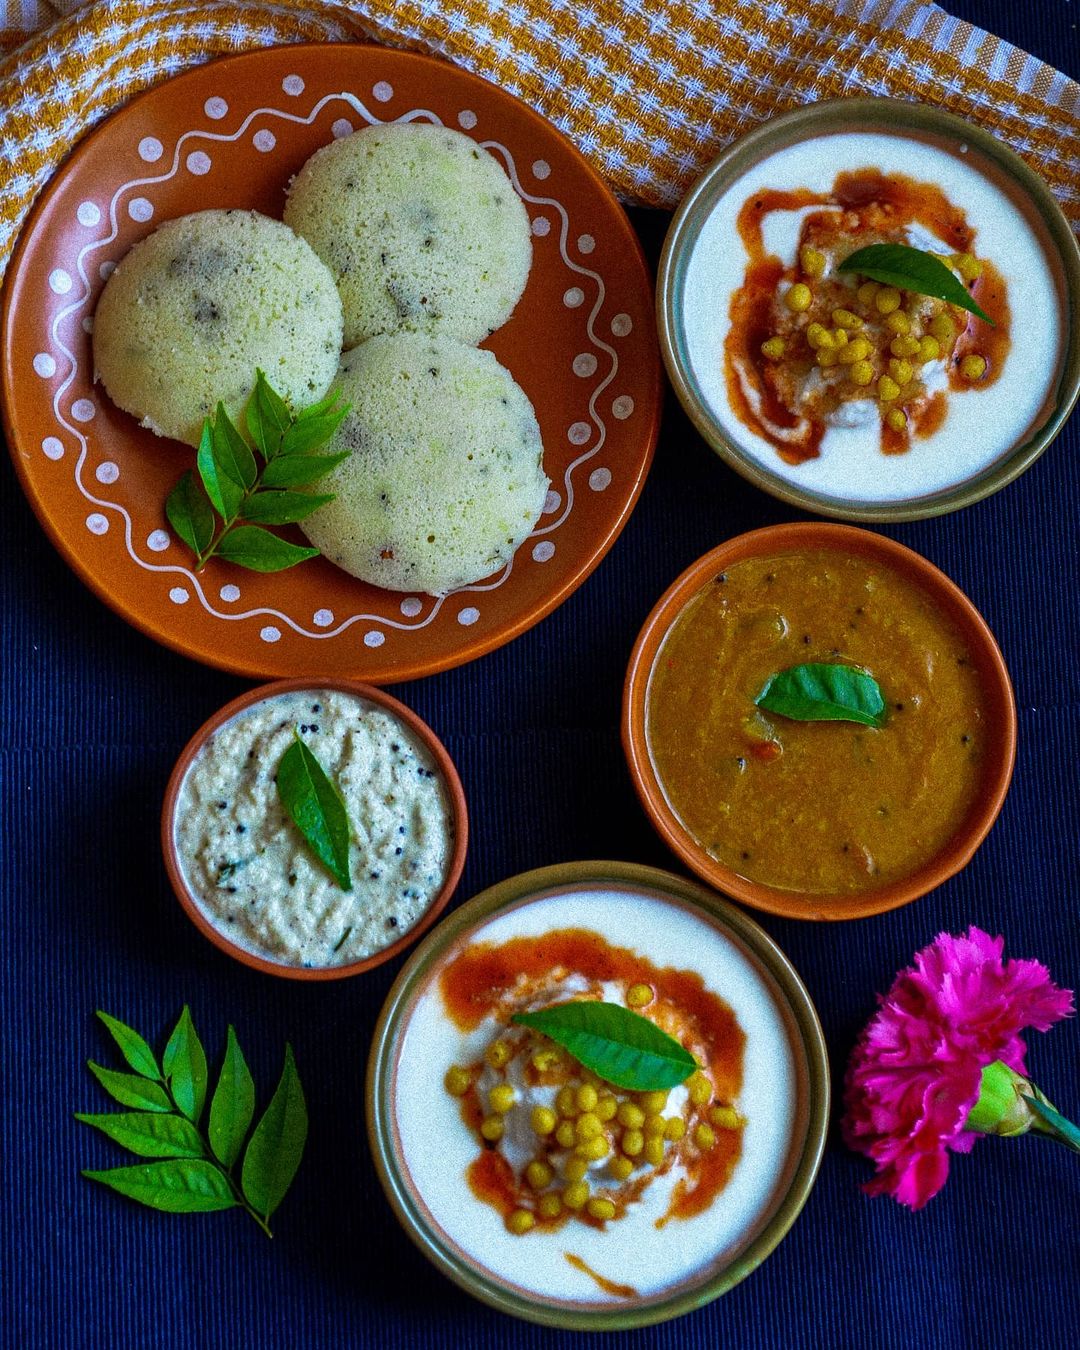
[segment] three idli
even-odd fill
[[[249,210],[207,210],[168,221],[130,250],[110,276],[98,302],[94,320],[93,351],[96,373],[113,401],[158,434],[198,445],[203,422],[221,400],[233,421],[241,420],[259,368],[274,387],[296,411],[324,396],[336,373],[342,343],[343,321],[341,301],[330,272],[308,244],[283,223]]]
[[[284,221],[309,242],[334,275],[345,310],[344,346],[351,347],[375,335],[403,330],[437,333],[478,344],[507,320],[526,286],[532,256],[529,215],[499,161],[469,137],[443,127],[420,123],[393,123],[363,129],[320,148],[303,166],[291,186]]]
[[[540,430],[529,398],[492,353],[442,336],[400,333],[377,336],[344,354],[335,387],[352,407],[328,449],[352,453],[325,478],[323,490],[337,495],[303,522],[302,529],[327,559],[362,580],[383,588],[440,594],[483,578],[505,565],[538,522],[550,483],[543,471]]]

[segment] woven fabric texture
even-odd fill
[[[517,94],[570,136],[627,201],[671,207],[709,160],[732,139],[779,111],[811,101],[856,94],[888,95],[937,103],[989,128],[1030,160],[1051,185],[1073,223],[1080,229],[1080,86],[1049,65],[932,5],[909,0],[696,0],[320,0],[290,3],[159,0],[104,0],[77,8],[13,49],[0,62],[0,264],[4,263],[36,194],[80,135],[132,95],[182,68],[227,53],[289,42],[378,40],[439,54]],[[7,0],[3,31],[9,44],[26,36],[24,29],[71,5]]]
[[[872,1167],[843,1147],[834,1119],[820,1176],[804,1212],[776,1251],[732,1293],[674,1322],[635,1333],[580,1336],[514,1322],[471,1299],[434,1270],[404,1235],[382,1193],[364,1137],[364,1064],[381,1006],[403,959],[341,984],[305,988],[245,969],[212,947],[181,912],[164,873],[158,837],[161,798],[172,764],[196,726],[249,683],[190,662],[136,632],[98,602],[64,564],[26,505],[9,464],[0,463],[6,535],[0,582],[0,830],[5,858],[0,894],[1,1143],[5,1202],[0,1209],[0,1344],[23,1350],[980,1350],[1075,1346],[1080,1317],[1080,1160],[1046,1139],[986,1140],[955,1161],[943,1192],[919,1215],[859,1192]],[[472,818],[469,854],[456,903],[527,868],[583,858],[618,858],[681,871],[638,806],[619,742],[620,688],[634,638],[655,600],[681,570],[724,538],[797,515],[738,478],[702,443],[670,396],[653,471],[627,528],[594,576],[548,618],[510,644],[467,666],[393,688],[443,739],[461,772]],[[837,1098],[851,1045],[896,971],[939,931],[962,932],[971,922],[1005,936],[1008,955],[1043,959],[1059,984],[1080,989],[1077,822],[1080,811],[1080,664],[1076,661],[1080,424],[1075,418],[1040,461],[999,495],[954,515],[886,530],[942,568],[972,597],[998,638],[1014,679],[1020,718],[1019,764],[1000,819],[967,869],[921,901],[876,919],[825,925],[757,916],[799,971],[823,1020]],[[167,1216],[140,1207],[81,1179],[79,1169],[124,1165],[129,1157],[70,1115],[110,1109],[83,1060],[121,1067],[94,1009],[120,1016],[160,1045],[186,1001],[217,1069],[228,1022],[234,1024],[264,1102],[280,1071],[284,1041],[292,1041],[312,1117],[307,1156],[275,1220],[272,1243],[242,1214]],[[1080,1018],[1028,1038],[1031,1075],[1067,1117],[1080,1119]],[[667,217],[634,213],[655,262]]]
[[[921,1214],[859,1192],[872,1168],[842,1145],[834,1112],[820,1176],[803,1212],[774,1254],[726,1296],[667,1325],[601,1336],[556,1332],[500,1316],[443,1279],[405,1236],[382,1192],[364,1135],[364,1065],[381,1007],[402,960],[340,984],[305,987],[245,969],[209,945],[179,909],[164,872],[158,835],[161,799],[172,764],[195,727],[249,684],[158,646],[99,603],[66,565],[25,503],[7,455],[0,453],[4,546],[0,580],[0,1027],[0,1157],[0,1346],[47,1350],[981,1350],[1075,1346],[1080,1315],[1080,1160],[1046,1139],[981,1140]],[[12,54],[0,61],[0,256],[39,187],[88,126],[140,89],[200,60],[269,42],[385,37],[440,52],[524,95],[604,163],[601,144],[652,176],[606,169],[623,194],[663,203],[728,139],[785,103],[880,88],[941,103],[986,124],[1033,158],[1076,222],[1077,86],[1018,49],[1029,47],[1078,75],[1077,0],[950,0],[957,9],[1014,39],[1010,47],[928,5],[715,0],[687,3],[412,3],[314,4],[96,3],[58,20],[70,0],[0,2]],[[1080,418],[1074,416],[1041,460],[1000,494],[953,515],[884,529],[943,568],[971,597],[998,638],[1014,681],[1020,725],[1017,771],[999,820],[968,868],[919,902],[868,921],[822,925],[757,915],[799,971],[822,1018],[837,1098],[851,1046],[895,972],[942,929],[956,934],[972,923],[1005,936],[1007,955],[1045,960],[1059,984],[1080,989],[1080,676],[1076,621],[1080,584]],[[456,904],[520,871],[563,861],[611,857],[682,871],[639,809],[619,741],[620,690],[631,646],[655,599],[691,561],[729,536],[798,516],[732,473],[703,443],[669,394],[653,470],[627,527],[595,575],[542,623],[480,661],[393,689],[436,730],[458,765],[469,802],[472,841]],[[158,1048],[187,1002],[216,1069],[232,1022],[265,1103],[292,1042],[312,1121],[305,1160],[267,1238],[242,1214],[164,1216],[108,1193],[78,1174],[130,1160],[71,1113],[110,1109],[84,1061],[122,1066],[93,1010],[100,1007],[139,1028]],[[1028,1040],[1030,1073],[1067,1117],[1080,1120],[1080,1017]],[[615,34],[640,33],[639,50],[667,51],[717,102],[706,118],[658,57],[628,56],[624,37],[598,39],[587,19],[597,13]],[[579,77],[592,57],[632,72],[606,125]],[[678,151],[653,155],[625,136],[624,109],[651,98],[649,126]],[[668,216],[635,210],[631,216],[655,267]],[[529,41],[530,69],[514,56],[520,34],[539,14],[552,36]],[[707,34],[731,39],[712,68]]]

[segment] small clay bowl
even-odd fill
[[[967,596],[944,574],[916,552],[876,533],[850,526],[817,522],[780,524],[734,537],[699,559],[668,588],[649,615],[634,646],[625,680],[622,717],[622,740],[634,786],[653,825],[684,864],[714,888],[756,909],[786,917],[817,920],[857,919],[898,908],[930,892],[966,866],[998,816],[1011,780],[1016,752],[1017,723],[1015,701],[1007,667],[989,627]],[[883,564],[916,584],[955,625],[982,672],[987,720],[986,752],[978,795],[959,829],[938,854],[907,876],[867,891],[839,894],[811,894],[774,887],[747,878],[713,858],[680,821],[668,802],[650,754],[646,732],[646,707],[651,674],[666,637],[688,603],[724,569],[748,558],[816,550],[840,551]]]
[[[220,950],[253,969],[284,978],[305,981],[336,980],[366,972],[390,960],[416,941],[439,917],[454,892],[464,865],[468,840],[468,822],[466,800],[457,770],[445,747],[430,728],[414,712],[382,690],[357,681],[333,678],[321,680],[299,679],[278,681],[258,686],[225,705],[201,726],[185,747],[171,773],[163,803],[161,837],[166,870],[180,904],[197,929]],[[174,829],[182,785],[192,763],[210,737],[234,717],[259,703],[278,696],[303,690],[332,690],[355,696],[377,706],[399,720],[434,758],[445,785],[454,832],[453,847],[444,884],[420,919],[395,942],[361,961],[334,967],[302,967],[275,961],[230,941],[205,915],[187,885],[179,860]]]
[[[935,107],[897,99],[865,97],[820,101],[775,117],[735,141],[708,168],[680,204],[667,236],[656,279],[657,321],[663,358],[676,394],[701,436],[730,467],[765,492],[802,509],[847,521],[890,522],[934,516],[960,509],[1003,488],[1035,462],[1060,432],[1080,393],[1080,331],[1074,317],[1080,304],[1080,245],[1046,182],[1012,150],[989,131]],[[876,134],[896,143],[887,163],[877,166],[919,179],[924,173],[906,147],[926,146],[955,160],[958,172],[973,170],[1022,216],[1041,249],[1058,308],[1060,329],[1056,367],[1045,401],[1028,426],[992,460],[979,464],[952,483],[874,496],[850,494],[843,486],[826,486],[811,473],[792,473],[723,406],[724,341],[712,331],[713,318],[725,325],[731,292],[716,279],[715,260],[745,256],[735,229],[728,230],[729,202],[737,191],[749,196],[772,183],[754,176],[771,156],[833,136],[861,136]],[[824,150],[820,166],[807,169],[806,187],[826,191],[836,169]],[[992,213],[971,218],[992,257],[995,222]],[[1020,271],[1010,292],[1018,332],[1022,331],[1024,298]],[[882,470],[902,471],[903,456],[882,458]]]

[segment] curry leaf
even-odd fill
[[[698,1066],[693,1056],[678,1042],[645,1017],[618,1004],[582,999],[535,1011],[515,1014],[512,1021],[538,1030],[567,1050],[585,1067],[615,1086],[632,1091],[652,1091],[669,1089],[684,1081]]]
[[[287,1044],[282,1075],[273,1097],[255,1130],[245,1154],[241,1178],[244,1196],[255,1212],[266,1219],[276,1210],[293,1179],[302,1157],[307,1135],[308,1122],[305,1098],[297,1075],[291,1046]]]
[[[183,1115],[196,1124],[201,1116],[207,1089],[207,1067],[206,1056],[191,1019],[189,1009],[185,1004],[180,1018],[167,1044],[163,1058],[163,1067],[173,1098]]]
[[[192,1123],[179,1115],[132,1111],[128,1112],[96,1114],[75,1113],[75,1119],[96,1128],[118,1144],[141,1157],[156,1158],[203,1158],[204,1148],[198,1131]]]
[[[207,1161],[191,1159],[177,1159],[169,1161],[109,1169],[101,1171],[82,1170],[83,1177],[103,1183],[121,1194],[158,1210],[175,1213],[212,1212],[234,1207],[238,1203],[228,1179],[215,1165]]]
[[[787,668],[771,677],[755,700],[757,706],[793,720],[804,721],[851,721],[879,728],[885,723],[885,701],[876,680],[862,668],[844,664],[808,663]]]
[[[223,404],[219,401],[213,425],[213,446],[215,459],[221,471],[244,490],[250,490],[254,485],[258,476],[257,464],[250,448],[230,418]]]
[[[282,441],[282,454],[290,456],[310,453],[330,441],[350,409],[350,405],[344,404],[331,410],[296,421],[285,434]]]
[[[335,391],[295,415],[259,369],[246,410],[247,430],[263,461],[261,465],[220,401],[213,417],[205,419],[196,455],[197,478],[188,470],[168,495],[165,512],[176,533],[194,551],[196,572],[213,557],[261,573],[277,572],[318,556],[318,549],[294,544],[252,524],[236,524],[242,520],[270,526],[300,521],[333,497],[290,491],[307,486],[333,469],[350,452],[322,455],[312,453],[331,439],[350,408]]]
[[[214,514],[205,491],[196,480],[193,471],[187,470],[166,499],[165,508],[167,518],[182,540],[197,554],[203,553],[212,542],[214,531]]]
[[[216,555],[227,561],[233,562],[250,570],[261,572],[274,572],[284,570],[310,558],[318,556],[317,548],[296,545],[275,535],[268,530],[255,526],[238,526],[223,535],[216,548]]]
[[[283,753],[276,775],[277,788],[283,806],[311,849],[345,892],[352,889],[349,862],[350,827],[346,806],[339,790],[331,781],[317,758],[296,733],[294,743]]]
[[[130,1067],[139,1075],[157,1081],[161,1081],[161,1075],[156,1058],[145,1040],[134,1030],[118,1020],[99,1010],[96,1014],[109,1030]]]
[[[283,524],[303,520],[319,507],[333,499],[333,494],[319,495],[287,491],[265,491],[249,495],[242,508],[242,515],[245,520],[265,524]]]
[[[246,408],[246,423],[253,442],[265,461],[269,462],[279,453],[283,435],[292,422],[292,416],[284,399],[272,388],[262,370],[257,370],[255,387]]]
[[[340,463],[349,457],[349,450],[329,455],[313,455],[280,456],[266,467],[262,476],[262,487],[267,488],[294,488],[307,486],[328,473]]]
[[[89,1125],[138,1156],[167,1161],[104,1171],[85,1170],[82,1174],[151,1207],[174,1212],[208,1211],[241,1206],[270,1237],[267,1217],[279,1205],[294,1176],[302,1154],[307,1130],[306,1108],[290,1046],[286,1046],[285,1070],[272,1100],[249,1145],[245,1168],[257,1209],[229,1174],[240,1153],[254,1113],[255,1087],[231,1025],[228,1029],[226,1052],[210,1109],[209,1140],[197,1124],[206,1094],[206,1060],[186,1005],[168,1041],[162,1063],[172,1097],[167,1094],[152,1050],[137,1032],[102,1012],[98,1013],[138,1076],[109,1070],[88,1061],[100,1084],[118,1101],[146,1109],[107,1113],[76,1113],[76,1119]]]
[[[994,320],[981,309],[952,270],[932,253],[900,244],[871,244],[850,254],[838,265],[837,272],[854,272],[887,285],[940,299],[971,312],[988,324],[994,325]]]
[[[228,523],[233,519],[244,496],[244,486],[229,474],[218,461],[215,451],[215,440],[214,425],[208,417],[204,423],[197,454],[196,463],[200,478],[207,495],[217,513]]]
[[[141,1076],[108,1069],[89,1060],[87,1066],[104,1089],[121,1105],[146,1110],[167,1112],[173,1109],[167,1094],[160,1085]]]
[[[230,1024],[227,1033],[227,1047],[218,1082],[211,1102],[209,1120],[209,1140],[214,1154],[227,1168],[231,1168],[238,1156],[254,1112],[255,1096],[253,1080],[237,1040],[234,1029]]]
[[[336,388],[331,388],[323,398],[301,410],[296,416],[294,420],[299,423],[311,421],[319,418],[334,409],[340,399],[340,391]]]

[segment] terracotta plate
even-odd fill
[[[593,570],[618,535],[640,492],[656,440],[660,388],[649,276],[635,236],[619,204],[577,151],[544,120],[499,88],[432,59],[370,46],[276,47],[199,67],[142,95],[85,139],[43,193],[20,239],[4,294],[3,377],[6,430],[15,464],[32,507],[63,556],[98,595],[139,629],[197,660],[253,677],[343,675],[375,682],[405,679],[461,664],[509,640],[551,611]],[[370,588],[320,560],[267,577],[216,563],[193,575],[187,550],[169,531],[162,505],[171,486],[193,459],[190,449],[143,431],[93,384],[89,330],[103,279],[132,244],[169,218],[208,207],[244,207],[280,217],[287,183],[314,149],[361,126],[397,120],[438,122],[472,135],[505,165],[532,218],[534,261],[527,289],[510,321],[487,343],[525,389],[538,413],[552,488],[539,525],[504,572],[439,599]]]

